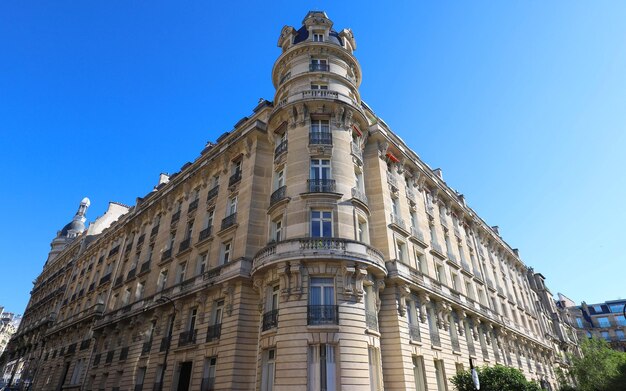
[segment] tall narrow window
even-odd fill
[[[309,140],[310,144],[332,145],[332,135],[330,129],[329,120],[325,119],[311,119],[311,125],[310,129]]]
[[[135,390],[141,390],[144,383],[144,380],[146,371],[146,367],[138,367],[137,370],[135,378]]]
[[[358,215],[357,220],[358,227],[357,230],[357,240],[358,240],[365,243],[369,243],[369,233],[367,221],[366,219]]]
[[[447,391],[447,385],[445,371],[444,367],[443,360],[434,360],[435,372],[437,384],[437,390],[440,391]]]
[[[196,327],[197,313],[197,308],[193,308],[190,313],[189,315],[188,328],[189,331],[192,332],[194,331]]]
[[[322,33],[314,33],[313,36],[313,41],[316,42],[322,42],[324,41],[324,37]]]
[[[335,349],[334,345],[327,344],[309,345],[308,358],[308,379],[309,391],[336,391],[336,374],[335,353]]]
[[[214,388],[216,369],[217,361],[217,357],[207,357],[204,362],[203,375],[201,387],[201,391],[206,391],[213,390]]]
[[[186,229],[186,234],[185,238],[188,239],[192,237],[193,226],[194,222],[195,221],[192,220],[188,221]]]
[[[167,283],[168,270],[166,269],[164,269],[160,272],[157,284],[158,288],[159,291],[164,289],[166,287]]]
[[[198,256],[197,269],[197,275],[200,275],[204,273],[206,269],[207,265],[207,257],[208,259],[207,252],[203,253]]]
[[[407,258],[407,254],[406,243],[402,241],[398,240],[396,242],[397,259],[401,261],[406,262]]]
[[[311,210],[311,237],[332,237],[332,212],[328,211],[316,210]]]
[[[275,370],[276,349],[274,348],[263,350],[262,357],[262,363],[261,386],[261,391],[273,391],[274,388]]]
[[[334,282],[334,278],[318,278],[312,277],[310,280],[309,297],[308,320],[308,325],[333,324],[338,324],[338,319],[337,308],[335,304]]]
[[[176,276],[176,282],[177,284],[182,282],[184,281],[187,264],[186,262],[182,262],[177,265]]]
[[[281,169],[275,173],[275,189],[278,189],[285,185],[284,169]]]
[[[279,217],[279,218],[273,221],[272,220],[271,228],[272,232],[271,233],[271,240],[277,242],[278,242],[282,240],[282,216]]]
[[[327,182],[324,182],[331,179],[331,167],[329,159],[311,159],[310,166],[310,175],[311,185],[322,186]],[[313,188],[309,191],[315,191]],[[316,180],[318,182],[312,182]],[[322,191],[321,189],[316,191]]]
[[[145,286],[145,281],[143,281],[138,283],[136,288],[135,295],[135,299],[136,301],[142,299],[144,294]]]
[[[422,356],[413,356],[412,360],[413,362],[413,370],[415,386],[416,391],[426,391],[426,377],[424,365],[424,361]]]
[[[227,216],[230,216],[236,213],[237,211],[238,197],[236,196],[234,196],[229,199],[227,212]]]
[[[222,249],[222,264],[227,264],[231,259],[231,252],[232,242],[227,242],[223,244]]]
[[[316,58],[312,58],[311,61],[310,66],[310,70],[313,71],[328,71],[328,60],[326,59]]]
[[[368,346],[368,359],[369,363],[370,383],[370,391],[377,391],[382,389],[382,378],[381,374],[380,353],[378,348],[372,346]]]

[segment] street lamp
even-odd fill
[[[172,338],[174,323],[177,311],[176,306],[173,300],[166,296],[161,296],[156,302],[162,304],[167,303],[171,304],[173,308],[173,312],[168,330],[168,332],[166,344],[166,348],[164,356],[163,365],[162,363],[161,382],[160,380],[158,391],[162,391],[163,389],[164,379],[166,371],[167,365],[167,360]]]

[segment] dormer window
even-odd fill
[[[313,33],[313,41],[316,42],[322,42],[324,41],[324,37],[322,33]]]

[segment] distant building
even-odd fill
[[[0,357],[1,357],[13,335],[15,334],[18,329],[21,320],[21,316],[17,315],[13,313],[5,312],[4,307],[0,306]],[[5,373],[0,372],[0,385],[2,385],[8,378]],[[12,371],[12,366],[8,366],[4,370]]]
[[[588,304],[584,302],[578,307],[572,302],[569,308],[572,312],[575,319],[575,324],[580,338],[589,338],[594,337],[604,339],[609,342],[613,349],[621,351],[626,351],[626,320],[624,316],[624,308],[626,304],[626,300],[613,300],[601,303],[593,304]]]
[[[430,169],[360,97],[361,68],[354,54],[356,42],[350,29],[336,30],[325,12],[308,12],[300,28],[284,26],[277,41],[281,51],[271,73],[276,91],[273,102],[261,100],[250,116],[242,119],[173,176],[162,175],[156,188],[129,208],[115,203],[85,231],[85,214],[90,200],[83,200],[74,219],[54,239],[49,258],[35,282],[22,324],[4,359],[24,365],[21,378],[38,390],[286,390],[450,390],[449,378],[473,361],[478,365],[503,364],[521,369],[528,378],[540,381],[545,388],[557,388],[554,368],[567,366],[563,352],[575,350],[576,338],[568,329],[542,276],[526,266],[514,249],[467,205],[463,196],[445,184],[441,170]]]

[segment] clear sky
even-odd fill
[[[299,1],[244,2],[0,1],[0,160],[4,184],[0,192],[0,305],[20,314],[26,306],[32,281],[40,272],[56,232],[71,220],[83,196],[90,197],[89,221],[104,213],[109,200],[134,205],[136,197],[147,194],[157,182],[159,172],[174,172],[197,157],[205,142],[216,138],[253,110],[260,97],[272,100],[271,68],[280,51],[276,44],[282,25],[299,26],[308,9],[325,9],[337,28],[352,27],[364,76],[361,91],[363,99],[432,167],[441,167],[448,185],[465,194],[468,202],[490,225],[499,225],[504,239],[519,251],[524,262],[544,274],[553,293],[562,292],[580,303],[626,298],[624,253],[626,138],[626,1],[391,2]]]

